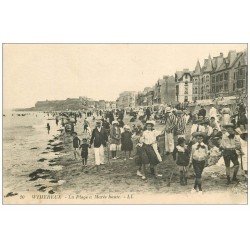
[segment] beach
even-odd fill
[[[28,115],[22,116],[9,114],[4,117],[4,163],[3,170],[4,204],[11,204],[124,204],[247,204],[247,186],[242,171],[238,171],[240,183],[227,186],[226,181],[225,168],[205,168],[203,176],[203,187],[204,191],[202,197],[190,194],[194,181],[194,174],[191,168],[188,173],[188,186],[179,185],[179,173],[171,156],[164,156],[163,161],[159,165],[159,172],[164,176],[157,178],[149,174],[146,181],[141,180],[136,174],[137,168],[133,159],[125,161],[122,152],[118,152],[119,160],[108,160],[108,149],[105,147],[105,157],[106,163],[97,170],[94,165],[93,146],[89,151],[88,167],[83,169],[81,159],[74,160],[72,141],[72,136],[68,134],[64,139],[60,134],[60,125],[56,125],[52,117],[42,112],[33,112]],[[83,119],[78,119],[75,130],[81,140],[83,130]],[[50,134],[47,134],[46,125],[49,121],[51,128]],[[162,130],[165,126],[157,124],[155,129]],[[95,123],[90,119],[90,125],[92,129]],[[170,186],[169,181],[172,172],[173,173]],[[123,120],[128,123],[128,116]]]

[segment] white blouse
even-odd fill
[[[159,131],[155,131],[157,130],[149,131],[147,130],[143,132],[142,139],[143,143],[148,144],[146,145],[150,145],[156,143],[156,137],[160,135],[162,133]]]

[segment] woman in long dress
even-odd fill
[[[221,126],[224,126],[230,123],[231,123],[231,117],[230,115],[231,111],[229,107],[227,106],[229,105],[225,105],[225,106],[222,110],[222,117]]]

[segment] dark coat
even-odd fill
[[[96,127],[92,132],[91,141],[90,139],[90,144],[91,146],[94,142],[94,147],[97,148],[99,148],[101,145],[106,146],[108,138],[106,131],[102,126],[100,133]]]

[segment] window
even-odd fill
[[[209,76],[207,74],[206,78],[206,82],[210,81],[209,80]]]
[[[234,72],[234,81],[236,78],[236,72]]]
[[[238,80],[237,83],[237,88],[242,88],[243,86],[243,81],[242,80]]]
[[[215,76],[212,76],[212,83],[215,83]]]
[[[233,91],[235,91],[235,82],[233,85]]]
[[[216,75],[216,82],[219,82],[219,75]]]
[[[224,79],[227,80],[228,80],[228,72],[224,73]]]
[[[212,88],[211,90],[214,94],[215,90],[215,85],[212,85]]]
[[[228,83],[225,83],[224,86],[224,90],[227,91],[228,91]]]
[[[176,85],[176,95],[179,95],[179,87],[180,86]]]
[[[223,74],[220,74],[220,81],[224,80],[223,79]]]
[[[242,76],[243,74],[243,69],[239,69],[239,75]]]
[[[188,94],[188,87],[186,86],[185,85],[184,94]]]

